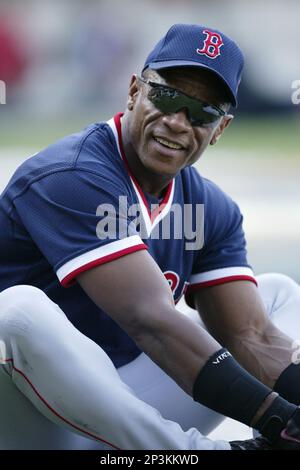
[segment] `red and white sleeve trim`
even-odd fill
[[[251,268],[245,267],[231,267],[227,268],[223,268],[197,274],[191,276],[190,280],[190,284],[188,288],[188,292],[192,292],[200,288],[219,284],[239,280],[248,280],[253,282],[257,285],[253,272]]]
[[[59,280],[64,287],[68,287],[75,283],[75,278],[81,273],[98,265],[104,264],[121,257],[139,250],[148,249],[147,244],[146,246],[138,235],[135,235],[124,239],[115,241],[85,253],[69,261],[58,269],[56,274]]]
[[[251,269],[247,267],[231,267],[229,268],[223,268],[197,274],[191,276],[190,283],[188,287],[185,295],[185,299],[187,303],[190,307],[194,308],[193,297],[193,293],[201,289],[202,288],[226,283],[231,282],[244,280],[252,282],[257,285],[257,282]]]

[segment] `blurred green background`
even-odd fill
[[[266,156],[293,158],[299,158],[300,130],[300,117],[286,115],[280,116],[252,116],[250,119],[245,116],[237,115],[231,126],[222,138],[222,148],[227,150],[232,148],[255,153],[265,151]],[[0,132],[0,147],[22,147],[25,149],[39,149],[64,136],[77,131],[93,122],[109,119],[110,115],[99,110],[99,113],[91,112],[89,116],[73,116],[56,119],[45,119],[39,120],[33,117],[28,121],[25,117],[19,118],[16,116],[9,118],[0,120],[1,127]],[[120,106],[121,111],[124,107],[123,102]]]

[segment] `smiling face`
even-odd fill
[[[148,99],[148,94],[151,89],[150,85],[138,80],[135,75],[131,81],[127,106],[128,110],[125,114],[126,128],[126,141],[130,143],[130,150],[129,160],[131,164],[138,166],[142,165],[145,170],[153,174],[171,178],[175,176],[181,169],[194,163],[198,160],[208,145],[216,142],[233,117],[229,115],[222,117],[215,124],[198,127],[192,126],[185,109],[171,114],[164,114],[156,108],[154,104]],[[191,68],[178,68],[174,69],[166,69],[159,74],[153,70],[147,70],[145,79],[175,88],[189,96],[220,107],[227,112],[228,106],[224,103],[228,100],[219,79],[206,70]]]

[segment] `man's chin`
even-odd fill
[[[149,161],[144,162],[144,166],[148,172],[153,174],[153,175],[167,178],[171,178],[170,179],[174,177],[180,172],[181,168],[176,165],[172,164],[172,162],[164,162],[160,160],[151,161],[147,160]]]
[[[150,172],[158,176],[163,176],[172,178],[173,177],[180,172],[181,169],[185,166],[183,159],[181,155],[171,156],[167,155],[157,152],[150,152],[142,158],[142,162],[144,167]]]

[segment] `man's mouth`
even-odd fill
[[[156,141],[165,147],[170,149],[177,150],[183,150],[184,148],[183,146],[177,143],[173,142],[161,137],[154,137],[155,142]]]

